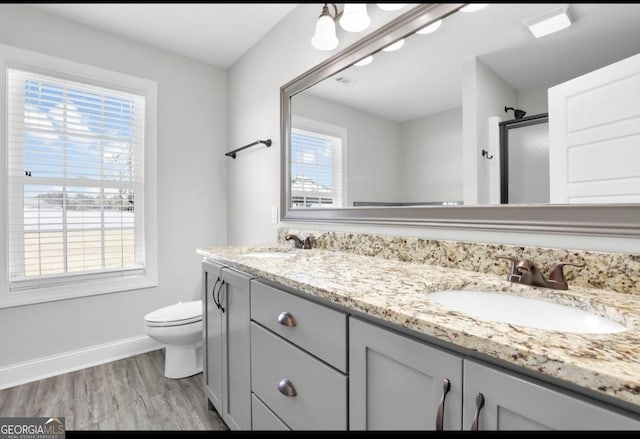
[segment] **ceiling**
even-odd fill
[[[520,91],[552,86],[640,52],[640,4],[570,4],[569,12],[573,19],[573,25],[557,33],[536,39],[530,34],[523,21],[561,5],[554,4],[519,4],[493,4],[475,13],[456,12],[443,20],[443,24],[435,33],[424,35],[410,35],[401,49],[395,52],[379,52],[374,55],[372,64],[362,67],[353,66],[308,89],[308,93],[345,104],[399,122],[410,120],[462,106],[462,65],[464,60],[477,57],[515,90]]]
[[[133,4],[115,3],[113,4],[30,4],[30,6],[65,18],[153,46],[196,59],[221,68],[228,68],[292,10],[298,5],[294,3],[185,3],[179,4],[173,3],[159,4],[139,3]]]

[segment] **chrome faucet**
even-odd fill
[[[567,262],[556,262],[552,267],[548,278],[545,278],[537,265],[532,261],[528,259],[524,259],[520,260],[513,256],[497,255],[496,258],[507,259],[511,261],[511,265],[510,270],[507,276],[508,281],[522,284],[562,290],[568,290],[568,284],[564,276],[563,267],[567,265],[578,267],[585,267],[584,263],[580,264]]]
[[[305,238],[304,241],[300,239],[297,235],[291,234],[289,234],[285,236],[285,240],[290,241],[288,240],[293,240],[294,242],[294,247],[300,249],[311,249],[312,247],[313,240],[313,236],[310,235]]]

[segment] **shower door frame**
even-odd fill
[[[499,123],[500,149],[500,204],[508,204],[509,174],[509,168],[508,153],[509,145],[508,138],[509,130],[544,123],[548,123],[548,112],[526,117],[504,121]]]

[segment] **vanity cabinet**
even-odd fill
[[[253,280],[251,298],[251,388],[254,405],[261,411],[253,416],[253,429],[270,429],[275,426],[295,430],[346,430],[348,426],[347,417],[347,314]]]
[[[349,321],[349,362],[350,366],[349,389],[349,422],[351,430],[433,430],[437,427],[446,430],[461,430],[462,423],[463,360],[461,356],[451,354],[390,330],[350,316]]]
[[[528,378],[469,359],[464,359],[464,429],[471,429],[476,411],[476,403],[479,394],[484,402],[477,418],[478,430],[640,430],[640,416],[622,413],[587,400],[536,382]]]
[[[588,399],[538,382],[531,378],[437,348],[389,329],[350,316],[349,322],[350,400],[350,428],[354,430],[393,430],[408,429],[433,430],[442,425],[444,430],[595,430],[640,430],[640,416],[623,412]],[[443,385],[445,379],[449,380],[450,390],[446,392],[448,385]]]
[[[216,264],[205,262],[203,266],[204,278],[203,305],[206,310],[204,318],[205,361],[204,368],[205,392],[211,404],[218,412],[229,428],[237,430],[251,430],[251,425],[250,346],[250,277],[236,270]]]

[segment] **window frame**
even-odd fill
[[[291,126],[292,130],[297,130],[306,131],[310,133],[337,138],[341,139],[340,151],[339,155],[340,163],[340,182],[339,186],[340,194],[340,206],[328,206],[334,208],[347,207],[348,201],[347,186],[347,129],[342,127],[299,116],[293,115],[291,121]],[[292,208],[293,200],[296,196],[291,187],[291,193],[290,208]],[[323,194],[314,192],[311,196],[321,198]],[[337,159],[335,156],[331,158],[335,161]],[[319,208],[326,207],[321,205]]]
[[[0,260],[6,261],[0,267],[0,308],[60,300],[154,287],[158,285],[157,250],[157,83],[154,81],[9,46],[0,44],[0,132],[4,133],[0,140],[3,152],[0,156],[0,179],[3,183],[0,192]],[[34,278],[29,286],[13,289],[9,276],[8,195],[8,89],[7,68],[16,68],[143,96],[145,101],[144,172],[144,185],[143,202],[145,267],[137,270],[82,274],[72,273],[62,277],[63,281],[56,285],[42,285]]]

